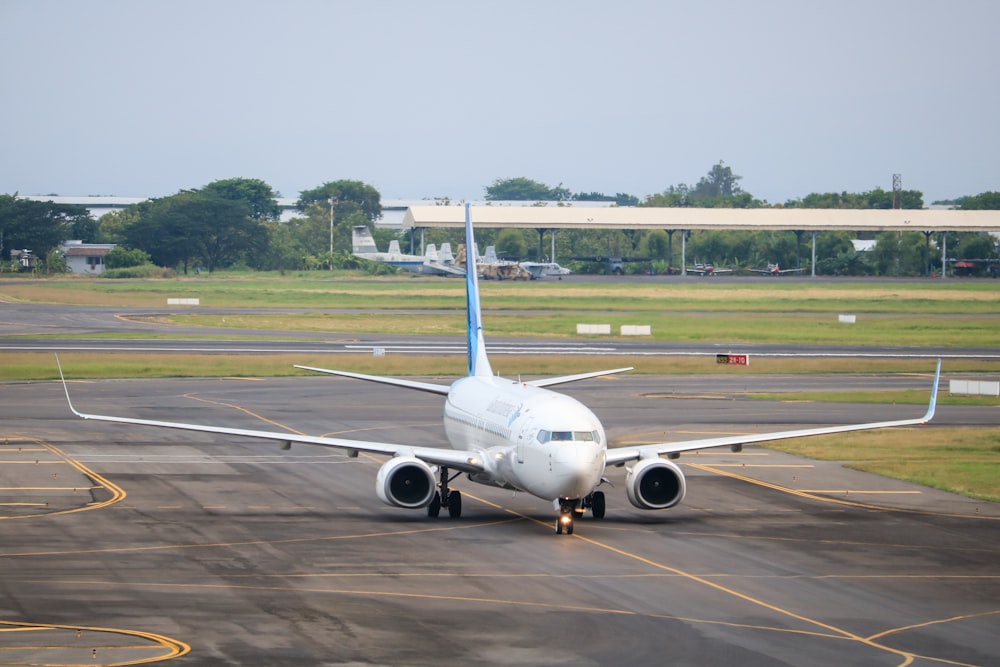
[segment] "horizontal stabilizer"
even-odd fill
[[[322,373],[402,387],[443,395],[447,395],[449,391],[450,387],[447,386],[392,377],[370,375],[299,365],[295,365],[296,368]]]
[[[633,366],[621,368],[573,375],[547,378],[525,382],[530,386],[541,387],[547,387],[587,379],[625,372],[633,370]]]

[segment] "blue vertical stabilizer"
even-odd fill
[[[477,253],[471,219],[470,206],[467,202],[465,206],[466,251],[467,333],[468,371],[469,376],[491,376],[493,373],[487,357],[484,340],[478,283],[475,258]]]

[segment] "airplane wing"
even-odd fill
[[[565,376],[546,378],[524,382],[528,385],[538,387],[545,387],[568,383],[580,380],[614,374],[633,370],[634,367],[626,367],[616,369]]]
[[[445,275],[464,276],[465,274],[465,269],[461,267],[446,264],[439,262],[425,262],[424,266],[439,272]]]
[[[930,402],[926,412],[922,417],[908,419],[793,430],[735,436],[726,436],[704,439],[644,445],[633,447],[611,449],[607,451],[606,466],[621,465],[630,461],[702,449],[759,443],[787,439],[855,431],[924,424],[930,421],[935,413],[937,393],[940,377],[941,361],[939,358],[932,388]]]
[[[477,452],[415,446],[395,443],[368,441],[307,435],[289,432],[280,432],[226,427],[82,413],[75,409],[71,401],[67,385],[60,366],[59,371],[69,407],[73,414],[83,419],[108,422],[159,427],[277,441],[285,448],[289,447],[291,442],[346,450],[351,455],[361,452],[393,456],[413,456],[428,463],[470,473],[483,472],[485,468],[482,459]]]

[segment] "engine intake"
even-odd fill
[[[412,509],[424,507],[430,504],[436,492],[436,485],[434,471],[428,464],[414,457],[396,457],[383,464],[376,477],[376,492],[379,499],[389,505]]]
[[[632,505],[640,509],[667,509],[679,504],[684,498],[686,491],[685,477],[677,465],[669,461],[658,458],[642,459],[626,471],[626,488],[627,496]]]

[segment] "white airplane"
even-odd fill
[[[509,380],[493,374],[485,347],[476,271],[466,272],[468,374],[448,386],[411,380],[300,366],[299,368],[438,394],[445,397],[443,423],[450,449],[389,442],[379,442],[79,413],[72,405],[64,378],[63,384],[70,410],[80,418],[119,423],[171,428],[279,441],[285,450],[294,442],[346,450],[351,457],[363,452],[390,456],[376,474],[376,496],[388,505],[414,509],[426,508],[430,517],[436,517],[444,507],[453,518],[461,515],[461,493],[449,485],[462,472],[473,482],[531,494],[554,504],[556,533],[573,534],[575,520],[588,507],[596,520],[605,516],[604,475],[607,466],[626,466],[626,496],[633,506],[645,510],[667,509],[680,504],[686,493],[685,477],[679,466],[661,456],[677,457],[681,452],[727,446],[738,452],[743,445],[782,439],[926,423],[933,417],[940,374],[939,359],[928,410],[919,418],[654,444],[609,449],[605,430],[597,416],[579,401],[547,389],[551,386],[631,370],[624,368],[527,381]],[[466,210],[466,247],[475,247],[468,206]]]
[[[431,275],[460,276],[465,274],[464,268],[455,265],[449,244],[443,244],[440,254],[433,244],[429,244],[424,256],[405,254],[401,252],[398,240],[391,240],[388,252],[380,252],[369,229],[364,225],[352,227],[352,254],[361,259],[386,263],[413,273]]]
[[[538,262],[526,261],[520,263],[520,266],[529,272],[532,280],[540,279],[551,276],[556,276],[560,281],[564,275],[571,275],[572,271],[554,262]]]

